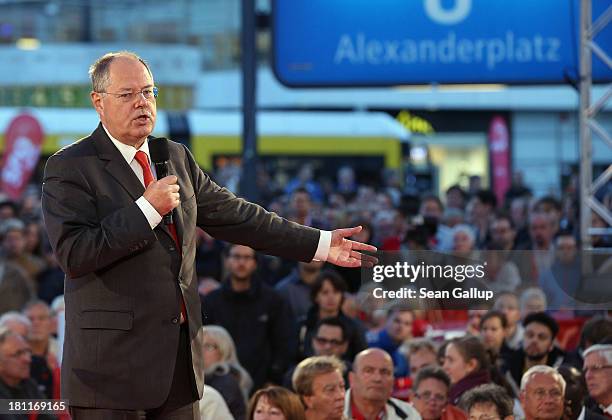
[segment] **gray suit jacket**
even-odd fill
[[[195,230],[197,225],[219,239],[250,246],[259,251],[287,258],[309,261],[313,258],[319,239],[319,231],[290,222],[236,196],[215,184],[197,165],[191,153],[181,144],[170,142],[170,173],[177,175],[180,187],[181,203],[173,215],[181,246],[178,251],[164,222],[152,230],[135,201],[144,193],[144,187],[109,138],[100,124],[91,135],[59,151],[48,159],[45,170],[42,199],[44,220],[51,244],[65,274],[66,331],[62,370],[62,395],[74,406],[122,409],[147,409],[162,406],[170,389],[179,339],[180,294],[185,301],[188,317],[193,365],[198,394],[202,396],[203,380],[200,303],[195,270]]]

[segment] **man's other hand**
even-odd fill
[[[377,258],[360,252],[361,251],[376,252],[377,248],[371,245],[347,239],[348,238],[358,233],[363,229],[360,225],[356,227],[332,230],[331,243],[327,261],[336,265],[346,267],[371,267],[378,262]]]

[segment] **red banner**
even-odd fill
[[[510,143],[508,126],[504,118],[500,116],[495,116],[492,120],[489,129],[488,139],[492,178],[492,190],[496,195],[500,207],[504,202],[505,192],[510,188],[511,181]]]
[[[4,156],[2,162],[2,171],[0,181],[2,190],[13,200],[18,200],[21,196],[31,177],[40,157],[43,138],[43,131],[41,126],[37,119],[28,114],[22,114],[14,118],[9,125],[5,135],[5,143]]]

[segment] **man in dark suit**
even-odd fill
[[[345,239],[359,231],[359,227],[325,232],[292,223],[242,199],[215,184],[197,165],[191,153],[182,145],[169,141],[169,175],[156,181],[150,166],[148,139],[155,125],[157,92],[149,66],[134,53],[107,53],[90,67],[93,90],[91,100],[102,122],[91,135],[59,151],[46,162],[42,201],[45,225],[58,261],[65,273],[66,332],[62,370],[62,395],[69,400],[73,419],[154,418],[198,418],[197,402],[203,389],[200,304],[194,267],[196,225],[219,239],[247,245],[261,252],[304,261],[319,259],[340,265],[356,267],[372,263],[372,257],[362,255],[361,251],[375,251],[374,247]],[[173,225],[162,223],[162,214],[174,213]]]
[[[39,388],[39,384],[31,379],[30,372],[32,357],[32,351],[30,346],[24,337],[5,327],[0,327],[0,399],[14,400],[19,399],[42,399],[46,397]],[[15,412],[14,414],[8,412],[0,415],[0,418],[4,420],[23,420],[33,418],[27,414]],[[56,416],[49,414],[38,414],[36,418],[40,420],[56,420]]]
[[[589,400],[586,406],[596,413],[612,419],[612,378],[610,374],[612,371],[612,345],[608,344],[597,344],[588,348],[584,353],[584,363],[583,370],[589,395]]]

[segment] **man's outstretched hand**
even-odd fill
[[[378,262],[377,258],[360,252],[361,251],[376,252],[377,248],[371,245],[351,240],[347,238],[359,233],[362,229],[361,225],[356,227],[332,230],[331,244],[327,261],[338,266],[349,267],[371,267]]]

